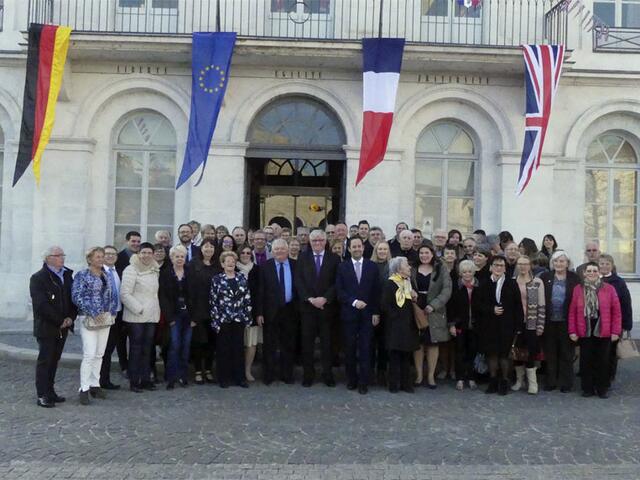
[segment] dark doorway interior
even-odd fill
[[[326,223],[334,223],[341,217],[344,210],[343,191],[345,162],[338,160],[324,160],[247,158],[248,200],[248,223],[251,228],[258,228],[275,222],[284,227],[295,228],[302,225],[313,227],[324,227]]]

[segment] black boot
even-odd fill
[[[106,399],[106,395],[104,391],[99,387],[90,387],[90,393],[93,398],[95,398]]]
[[[509,381],[504,379],[501,379],[498,384],[498,394],[502,396],[503,396],[507,395],[510,389],[509,386]]]
[[[79,401],[81,405],[85,405],[85,406],[90,404],[89,393],[89,391],[80,391],[79,394]]]
[[[491,378],[489,382],[488,388],[485,391],[486,394],[490,394],[497,393],[498,391],[498,379],[496,378]]]

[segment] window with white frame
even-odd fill
[[[435,123],[423,131],[419,138],[416,149],[415,200],[415,224],[426,233],[432,232],[435,228],[457,229],[463,232],[472,232],[474,224],[475,202],[475,171],[478,158],[475,146],[471,136],[458,124],[449,121]]]
[[[593,3],[594,14],[608,26],[632,28],[640,28],[640,0],[598,0]]]
[[[608,132],[595,139],[588,148],[586,162],[585,213],[585,240],[598,239],[600,243],[600,250],[610,254],[614,257],[618,271],[622,273],[638,273],[637,247],[638,199],[638,176],[639,170],[637,150],[623,133]]]
[[[330,14],[330,0],[271,0],[271,13],[294,13],[299,9],[301,13],[310,14],[308,13],[317,14]]]
[[[174,218],[176,170],[176,136],[174,128],[166,118],[154,112],[142,112],[131,116],[117,134],[114,150],[116,165],[114,233],[114,241],[116,245],[123,245],[126,232],[133,230],[139,231],[145,240],[153,240],[156,230],[173,230]]]

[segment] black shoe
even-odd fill
[[[506,396],[509,392],[510,390],[508,381],[503,379],[499,381],[498,386],[498,394],[502,396]]]
[[[187,380],[179,379],[178,381],[179,385],[183,388],[186,388],[188,386],[188,382]]]
[[[335,387],[336,385],[335,380],[332,378],[327,378],[324,382],[327,387]]]
[[[415,390],[413,386],[409,385],[402,387],[402,390],[407,393],[415,393]]]
[[[229,385],[225,382],[220,382],[219,384],[220,388],[221,388],[225,389],[229,387]]]
[[[41,397],[38,397],[37,401],[37,405],[44,408],[51,408],[55,407],[55,403],[52,400],[45,396]]]
[[[53,394],[49,396],[50,400],[53,402],[58,403],[62,403],[66,401],[66,398],[62,396],[59,396],[57,393],[53,392]]]
[[[368,393],[368,387],[365,385],[360,385],[358,388],[358,393],[362,395],[364,395]]]
[[[567,393],[571,392],[572,389],[568,387],[561,387],[560,390],[561,393]]]
[[[173,390],[175,387],[175,383],[173,382],[168,382],[166,386],[166,390]]]
[[[89,393],[89,391],[80,391],[79,394],[79,401],[81,405],[85,405],[85,406],[90,404]]]
[[[286,377],[281,379],[284,384],[290,385],[295,384],[295,381],[293,377]]]
[[[271,385],[273,383],[273,379],[271,378],[263,378],[263,384],[267,386]]]
[[[215,380],[213,376],[211,371],[205,371],[204,375],[205,377],[205,381],[208,383],[215,383]]]
[[[249,388],[249,384],[246,380],[238,383],[238,386],[242,388]]]
[[[429,384],[428,382],[424,384],[425,387],[429,389],[433,390],[437,389],[437,384]]]
[[[348,384],[347,382],[347,389],[350,390],[354,390],[358,387],[356,383],[349,382]]]
[[[594,393],[592,392],[584,391],[581,396],[585,398],[589,398],[594,396]]]
[[[399,392],[399,388],[396,386],[389,386],[389,392],[392,393],[397,393]]]
[[[103,384],[100,387],[106,390],[117,390],[121,388],[120,385],[117,385],[110,382]]]
[[[556,386],[548,385],[547,384],[544,388],[544,391],[550,392],[548,391],[554,391],[556,388]]]
[[[486,394],[493,394],[498,392],[498,380],[496,379],[490,379],[488,387],[485,391]]]
[[[303,387],[308,388],[312,386],[313,382],[312,380],[303,380],[302,385]]]
[[[144,382],[141,384],[141,388],[145,390],[152,391],[158,390],[155,384],[153,382],[149,381],[150,382]]]
[[[607,391],[603,391],[603,392],[598,393],[598,397],[602,399],[605,399],[609,398],[609,395]]]
[[[105,392],[99,387],[90,387],[89,391],[92,397],[95,398],[105,399],[107,398]]]
[[[137,393],[142,393],[143,391],[143,390],[140,386],[133,384],[131,384],[130,387],[130,391]]]

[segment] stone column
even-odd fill
[[[403,151],[389,149],[383,161],[366,175],[359,185],[355,186],[359,164],[360,147],[346,146],[344,148],[347,157],[345,199],[345,220],[349,225],[363,219],[367,219],[371,225],[381,226],[388,236],[392,232],[399,216],[404,218],[413,219],[413,199],[414,184],[413,177],[403,170],[401,163]],[[408,201],[412,207],[406,206]]]
[[[245,156],[248,143],[221,143],[213,143],[209,153],[206,170],[201,183],[196,187],[191,187],[191,200],[190,217],[204,223],[212,223],[217,226],[221,224],[226,226],[230,229],[237,225],[242,225],[244,221],[244,213],[247,207],[245,180]],[[200,175],[197,171],[193,177]]]

